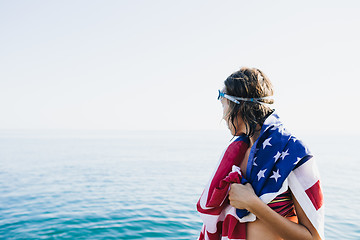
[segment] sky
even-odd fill
[[[360,133],[355,127],[360,116],[356,100],[359,94],[360,16],[360,1],[349,1],[242,1],[184,0],[180,1],[158,0],[119,0],[115,1],[85,0],[57,1],[34,0],[0,1],[0,129],[15,129],[178,130],[220,130],[226,128],[222,116],[221,104],[217,100],[217,90],[222,88],[224,80],[233,72],[243,66],[260,68],[274,84],[275,98],[274,107],[289,129],[296,132],[319,133]]]

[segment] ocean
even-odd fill
[[[215,167],[221,154],[232,138],[226,131],[70,131],[1,130],[0,135],[0,239],[194,239],[198,237],[202,222],[196,210],[196,203]],[[330,135],[306,135],[300,137],[309,147],[315,156],[321,174],[326,210],[325,235],[327,239],[360,239],[360,198],[358,140],[360,136]]]

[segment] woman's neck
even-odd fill
[[[250,147],[249,145],[250,149],[254,144],[256,141],[258,137],[258,135],[257,137],[255,133],[251,138],[250,136]]]
[[[256,128],[256,130],[253,136],[251,137],[250,138],[250,147],[249,145],[250,149],[254,144],[258,138],[260,134],[261,130],[261,126],[258,125]]]

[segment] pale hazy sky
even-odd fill
[[[223,129],[221,105],[216,99],[217,93],[227,76],[242,66],[257,67],[267,74],[275,87],[275,108],[289,128],[297,132],[329,132],[360,133],[360,129],[355,129],[360,115],[357,102],[360,84],[359,72],[360,40],[360,1],[208,1],[133,0],[113,1],[76,0],[66,1],[0,1],[0,129],[145,129],[149,130],[216,129]]]

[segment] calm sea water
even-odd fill
[[[0,239],[196,239],[202,224],[196,210],[195,205],[222,152],[229,142],[230,138],[225,132],[207,132],[203,131],[185,132],[122,132],[70,131],[66,132],[46,131],[0,131]],[[316,156],[322,178],[326,207],[326,239],[360,239],[360,211],[359,156],[357,152],[359,147],[358,136],[306,136],[302,138]]]

